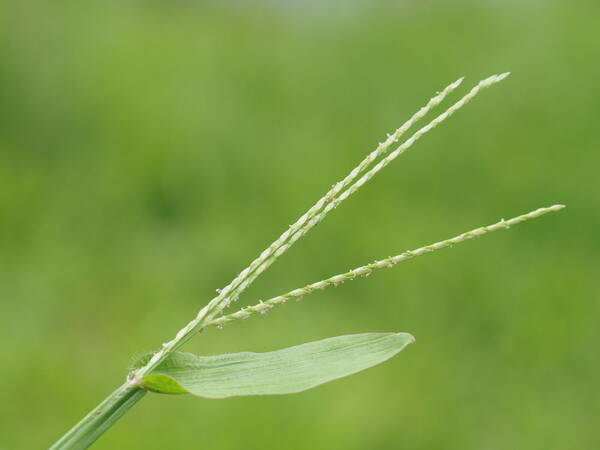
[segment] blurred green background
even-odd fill
[[[464,91],[484,76],[510,70],[514,75],[481,96],[395,162],[282,258],[240,301],[249,304],[370,261],[557,202],[569,205],[566,210],[311,296],[301,304],[281,307],[262,317],[205,332],[185,348],[194,352],[267,351],[329,336],[368,331],[410,331],[418,343],[382,366],[299,395],[215,400],[149,395],[95,445],[98,449],[208,448],[213,449],[590,449],[599,447],[598,418],[599,226],[600,102],[600,1],[486,1],[288,2],[96,1],[4,2],[0,15],[0,203],[1,449],[45,448],[123,381],[131,359],[169,339],[197,310],[383,138],[447,83],[466,74]]]

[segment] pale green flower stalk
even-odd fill
[[[406,251],[398,255],[386,258],[325,279],[293,290],[289,292],[241,309],[236,312],[212,320],[207,326],[215,326],[220,327],[235,320],[244,320],[257,313],[265,314],[277,305],[284,304],[289,300],[294,299],[298,301],[317,290],[322,290],[332,286],[338,286],[347,281],[353,280],[358,277],[369,276],[375,269],[390,268],[403,261],[461,243],[497,230],[507,229],[514,225],[564,208],[564,205],[554,205],[549,207],[540,208],[525,214],[506,220],[502,220],[494,224],[477,228],[448,239],[415,249]]]
[[[52,449],[75,449],[86,448],[111,426],[148,391],[142,380],[147,380],[152,371],[198,332],[210,325],[220,326],[234,320],[246,318],[255,313],[265,313],[277,304],[285,303],[289,298],[298,298],[313,291],[342,283],[357,276],[367,275],[376,269],[392,266],[401,261],[446,247],[541,215],[563,207],[559,205],[540,209],[524,215],[486,227],[479,228],[447,240],[397,255],[312,284],[220,318],[215,318],[248,288],[252,282],[309,230],[324,219],[327,214],[359,189],[383,168],[413,145],[419,138],[445,120],[471,100],[482,90],[506,78],[507,73],[487,78],[475,86],[471,91],[424,127],[420,129],[394,150],[386,154],[405,132],[462,83],[462,78],[451,84],[435,96],[403,125],[388,137],[341,181],[337,183],[312,207],[263,252],[197,314],[195,318],[179,331],[173,339],[163,344],[160,349],[129,373],[126,383],[116,390],[61,438]]]

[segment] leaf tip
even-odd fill
[[[408,345],[412,344],[416,342],[416,338],[411,334],[406,332],[397,332],[396,335],[401,337],[406,341],[406,345]]]

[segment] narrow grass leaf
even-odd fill
[[[353,335],[346,335],[321,340],[266,353],[254,353],[248,352],[210,356],[198,356],[188,353],[174,352],[160,364],[152,374],[143,377],[140,382],[143,387],[151,391],[170,394],[190,393],[197,396],[211,398],[223,398],[236,396],[286,394],[300,392],[333,380],[353,374],[388,360],[414,341],[413,336],[407,333],[365,333]]]

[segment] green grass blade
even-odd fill
[[[333,380],[353,374],[388,360],[414,341],[413,336],[407,333],[366,333],[334,337],[266,353],[253,353],[249,352],[211,356],[197,356],[187,353],[173,353],[159,365],[153,373],[142,378],[140,382],[146,389],[157,392],[173,394],[190,393],[197,396],[211,398],[222,398],[235,396],[287,394],[303,391]]]

